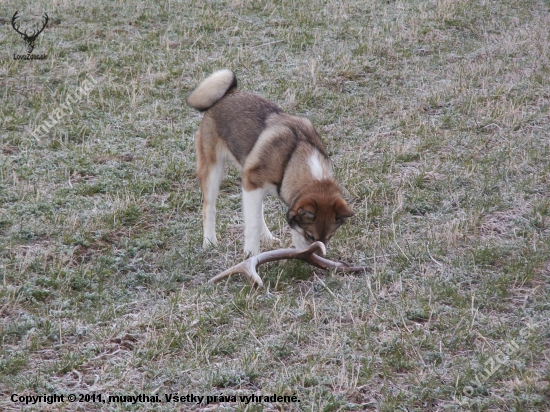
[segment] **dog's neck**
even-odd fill
[[[290,159],[279,189],[279,195],[285,204],[290,207],[301,195],[302,193],[307,192],[308,188],[320,181],[326,181],[330,186],[335,183],[332,174],[331,166],[329,160],[316,150],[296,150],[295,154]]]

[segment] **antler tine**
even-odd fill
[[[215,283],[220,281],[230,276],[231,275],[240,273],[245,275],[250,279],[251,283],[258,285],[259,287],[263,287],[263,282],[259,276],[256,270],[257,265],[259,264],[258,260],[258,256],[254,256],[228,269],[208,281],[211,283]]]
[[[19,31],[20,25],[16,20],[18,17],[18,11],[16,11],[13,16],[12,19],[12,26],[16,32],[22,35],[24,34]]]
[[[330,261],[319,256],[315,253],[326,254],[326,248],[323,242],[313,242],[307,249],[299,250],[292,248],[280,249],[271,251],[263,252],[244,261],[228,269],[208,281],[214,283],[226,278],[233,274],[242,273],[258,286],[262,287],[263,283],[257,272],[256,268],[261,264],[273,261],[288,259],[299,259],[319,268],[324,269],[333,268],[340,271],[353,272],[363,271],[367,269],[366,267],[351,267],[345,263]]]
[[[44,13],[45,19],[45,21],[42,28],[35,34],[33,30],[33,36],[31,37],[36,37],[43,31],[47,24],[49,20],[49,17],[47,13]]]

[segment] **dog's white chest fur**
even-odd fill
[[[329,177],[330,175],[327,169],[326,164],[320,157],[320,152],[314,151],[308,159],[308,164],[312,177],[317,180],[321,180]]]

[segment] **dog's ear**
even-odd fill
[[[290,225],[295,222],[298,223],[311,222],[315,221],[316,215],[316,208],[315,204],[309,201],[308,201],[298,203],[292,208],[287,212],[287,220]]]
[[[334,208],[336,220],[338,222],[344,223],[345,219],[352,217],[354,213],[347,205],[345,201],[341,198],[340,198],[335,202],[334,207]]]

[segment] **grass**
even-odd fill
[[[163,395],[237,396],[237,401],[212,404],[139,403],[47,403],[25,406],[23,410],[158,410],[290,410],[543,411],[550,406],[550,259],[550,145],[549,132],[550,66],[548,51],[549,2],[545,1],[412,0],[408,1],[250,1],[34,2],[6,0],[0,6],[0,94],[0,410],[21,410],[9,396],[50,394]],[[259,270],[267,289],[254,291],[239,275],[213,287],[206,280],[243,258],[239,174],[232,168],[224,181],[218,205],[220,247],[202,250],[201,199],[196,178],[193,136],[201,117],[183,103],[187,94],[208,74],[221,67],[236,71],[241,89],[258,92],[292,113],[308,116],[322,135],[356,216],[335,235],[328,257],[372,266],[369,274],[345,275],[318,271],[296,262],[267,265]],[[12,55],[25,53],[25,44],[10,26],[11,16],[19,9],[22,29],[47,12],[51,19],[33,52],[49,55],[46,61],[14,61]],[[72,108],[72,112],[38,140],[29,135],[91,75],[98,84]],[[465,391],[503,347],[514,342],[521,348],[472,393]],[[270,198],[266,205],[267,224],[286,246],[291,243],[280,201]],[[300,402],[248,403],[238,400],[238,395],[274,395],[297,396]],[[535,333],[523,334],[527,324],[535,324]]]

